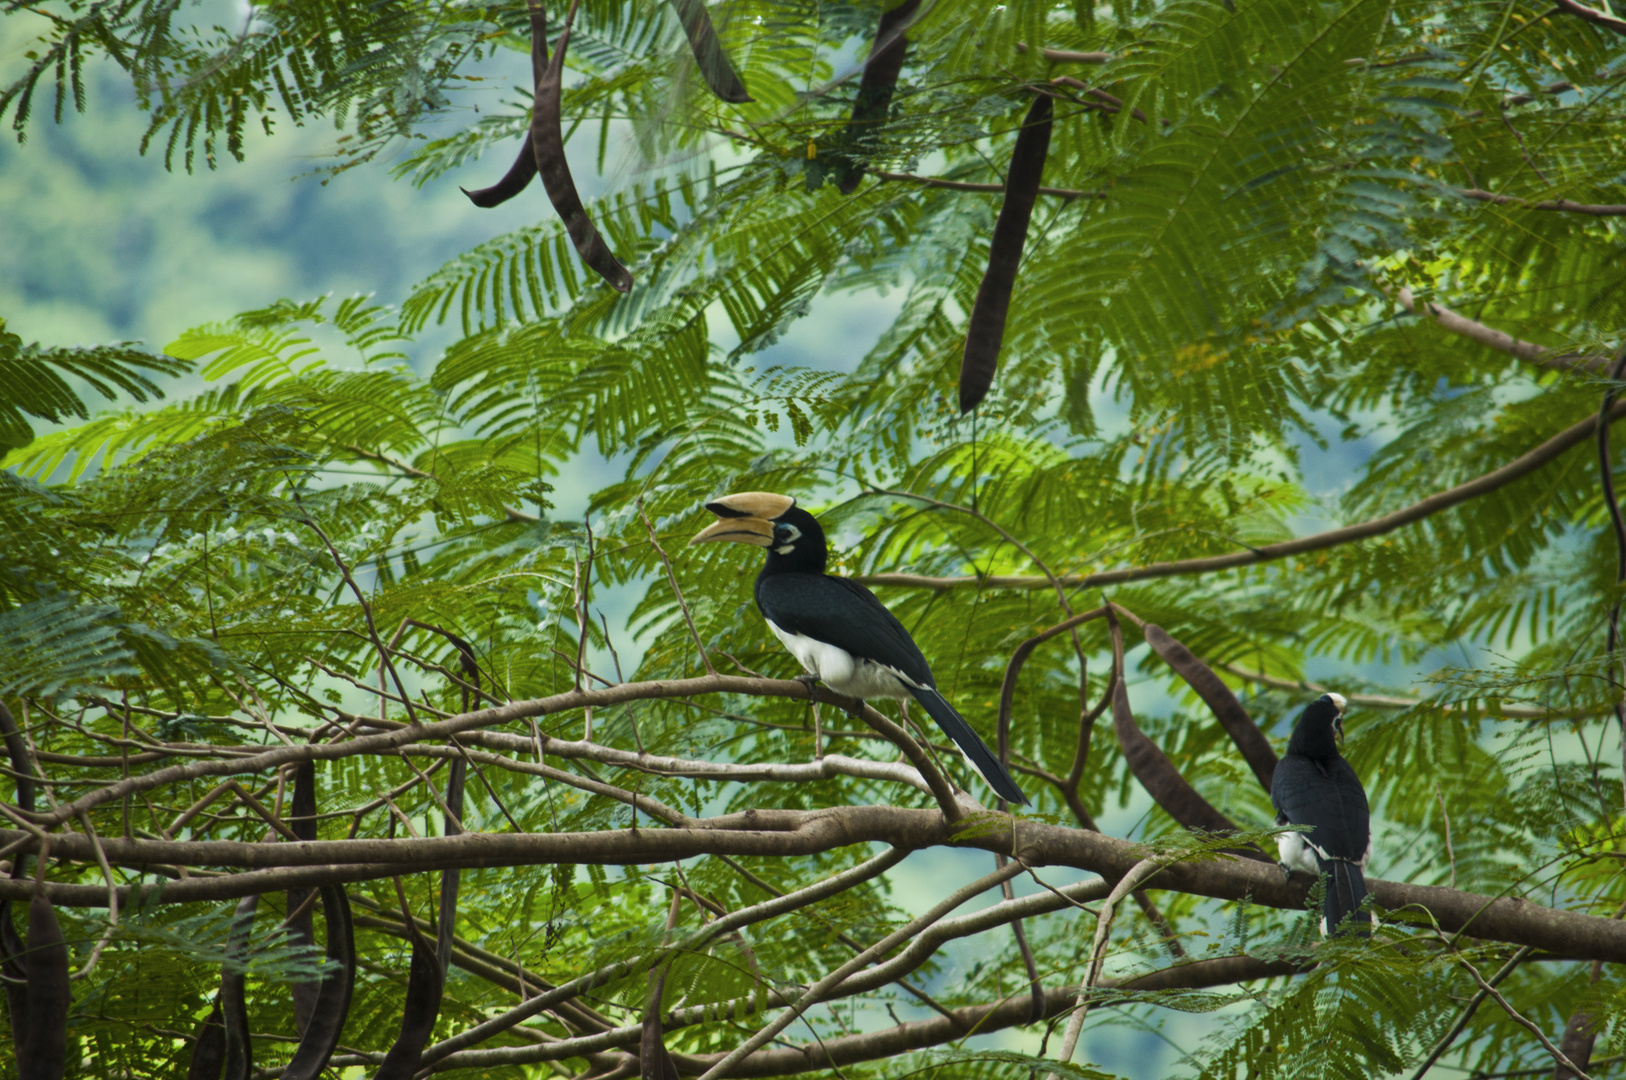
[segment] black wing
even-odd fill
[[[1273,805],[1292,824],[1314,826],[1306,839],[1333,857],[1358,860],[1365,854],[1370,838],[1368,801],[1362,784],[1347,761],[1340,756],[1321,764],[1300,754],[1287,754],[1278,763],[1273,779],[1271,797]]]
[[[787,633],[799,634],[843,648],[854,656],[892,667],[923,687],[934,686],[930,668],[919,649],[898,619],[866,588],[847,579],[812,573],[786,572],[758,576],[754,597],[762,614]]]

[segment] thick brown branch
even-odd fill
[[[104,839],[101,844],[112,865],[139,868],[162,865],[265,867],[259,871],[119,888],[119,902],[173,902],[228,899],[256,893],[445,869],[565,863],[625,864],[661,862],[707,854],[794,856],[825,852],[855,844],[888,843],[905,850],[954,845],[1015,855],[1031,866],[1071,866],[1116,881],[1145,855],[1141,847],[1105,834],[1023,820],[1015,851],[1009,828],[980,828],[962,840],[935,809],[846,806],[814,811],[754,810],[700,821],[700,828],[619,830],[594,833],[495,834],[472,832],[450,837],[262,843]],[[1581,956],[1626,964],[1626,922],[1547,907],[1515,897],[1495,897],[1444,888],[1368,879],[1375,900],[1387,910],[1413,904],[1431,912],[1443,930],[1533,947],[1563,957]],[[1251,896],[1252,902],[1283,909],[1302,909],[1312,881],[1305,873],[1285,880],[1278,866],[1222,857],[1211,861],[1173,863],[1147,882],[1147,887],[1229,900]],[[70,907],[102,907],[108,892],[100,886],[53,883],[52,902]],[[59,832],[51,837],[52,855],[89,863],[97,857],[86,836]],[[34,886],[30,880],[0,880],[0,899],[29,900]],[[38,840],[22,830],[0,828],[0,846],[17,843],[20,850],[37,851]]]
[[[1220,556],[1201,557],[1085,574],[1057,575],[1061,583],[1069,587],[1093,587],[1169,577],[1200,574],[1245,567],[1380,536],[1486,494],[1530,475],[1594,435],[1596,416],[1589,416],[1504,466],[1452,488],[1427,497],[1397,511],[1353,525]],[[1051,588],[1050,579],[1035,575],[1001,575],[944,577],[907,573],[883,573],[857,576],[854,580],[864,584],[940,589],[971,587],[1006,589]],[[1626,402],[1620,402],[1611,410],[1611,424],[1626,416]]]

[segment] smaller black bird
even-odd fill
[[[1366,791],[1350,765],[1337,750],[1343,739],[1342,715],[1347,699],[1331,692],[1311,703],[1297,719],[1286,753],[1275,768],[1271,791],[1277,824],[1311,826],[1309,833],[1291,832],[1277,836],[1281,867],[1289,874],[1296,867],[1327,876],[1321,934],[1338,933],[1345,918],[1366,926],[1353,929],[1363,936],[1370,935],[1370,914],[1360,908],[1367,893],[1363,872],[1371,856],[1370,815]]]
[[[739,542],[767,548],[767,558],[755,584],[755,600],[769,627],[809,674],[838,692],[861,700],[880,697],[918,701],[961,751],[969,765],[1007,802],[1026,805],[1029,801],[990,748],[937,690],[929,665],[903,625],[868,589],[850,579],[826,574],[827,544],[819,522],[787,496],[762,491],[730,494],[705,505],[719,519],[689,542]]]

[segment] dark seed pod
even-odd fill
[[[639,1059],[641,1080],[680,1080],[676,1063],[664,1044],[661,1007],[668,970],[664,967],[651,972],[649,989],[642,1024]]]
[[[722,100],[732,103],[746,103],[752,100],[734,68],[718,42],[712,21],[702,0],[671,0],[672,6],[678,15],[697,65],[711,91]]]
[[[68,951],[52,904],[38,884],[30,905],[26,952],[22,958],[28,1001],[27,1035],[18,1055],[18,1080],[62,1080],[65,1072],[68,1012],[71,1004]]]
[[[288,824],[299,841],[309,842],[316,840],[315,762],[305,762],[296,769]],[[301,945],[314,945],[313,912],[308,903],[310,889],[288,890],[286,898],[287,911],[295,914],[288,924],[292,941]],[[290,986],[293,1003],[297,1034],[303,1036],[314,1013],[320,986],[320,981],[299,981]]]
[[[537,175],[536,159],[528,133],[523,140],[521,150],[505,176],[494,185],[473,191],[461,189],[475,205],[484,208],[495,207],[521,193]],[[540,81],[548,61],[545,27],[545,17],[532,14],[531,66],[533,87]],[[536,33],[539,17],[541,21],[542,33]]]
[[[537,175],[534,152],[528,135],[516,159],[502,179],[490,187],[475,190],[461,189],[474,205],[483,208],[493,208],[520,194]]]
[[[903,4],[882,13],[876,35],[867,58],[846,132],[846,144],[852,148],[869,132],[888,118],[890,103],[906,55],[908,43],[904,31],[918,8],[920,0],[904,0]],[[857,188],[865,171],[862,163],[849,158],[839,169],[838,187],[842,194],[850,194]]]
[[[1184,827],[1212,833],[1235,832],[1237,827],[1189,785],[1166,755],[1138,726],[1131,711],[1124,680],[1119,678],[1113,691],[1112,710],[1116,734],[1132,773],[1160,807]]]
[[[633,277],[611,252],[586,211],[570,172],[565,155],[561,123],[562,74],[576,8],[576,0],[572,1],[555,53],[537,77],[532,116],[531,141],[536,163],[550,200],[563,222],[583,262],[621,293],[629,292]],[[535,41],[546,36],[546,17],[539,0],[531,0],[529,9],[533,42],[533,65],[537,54]]]
[[[353,994],[356,969],[352,919],[347,893],[341,885],[323,885],[320,890],[327,930],[326,957],[338,966],[322,982],[315,1013],[283,1075],[284,1080],[315,1080],[326,1067],[341,1037]]]
[[[1278,756],[1233,693],[1207,665],[1193,655],[1188,648],[1154,624],[1144,626],[1144,638],[1152,647],[1199,696],[1223,726],[1251,768],[1266,792],[1270,791]]]
[[[11,901],[0,901],[0,973],[4,973],[7,1003],[15,1055],[20,1060],[28,1033],[31,1029],[29,1021],[29,996],[22,959],[26,947],[15,927],[11,913]]]
[[[435,950],[410,921],[406,926],[413,941],[411,963],[400,1033],[375,1075],[375,1080],[409,1080],[418,1070],[422,1051],[432,1033],[437,1020],[444,986],[444,975]]]
[[[220,1080],[225,1058],[225,1032],[220,1001],[217,996],[211,1011],[197,1029],[192,1050],[187,1076],[187,1080]]]
[[[991,387],[997,364],[1010,302],[1048,150],[1052,124],[1052,104],[1049,97],[1038,95],[1028,111],[1014,148],[1007,176],[1004,199],[991,241],[989,260],[971,313],[959,381],[959,406],[962,414],[978,406]]]
[[[223,969],[219,999],[224,1031],[223,1080],[247,1080],[253,1069],[252,1045],[246,1003],[245,975],[240,965],[247,951],[258,895],[251,895],[239,901],[226,948],[228,963]]]
[[[32,812],[35,804],[35,783],[33,779],[33,771],[24,739],[12,715],[4,704],[0,702],[0,734],[3,738],[11,767],[16,778],[17,805],[26,812]],[[19,869],[23,862],[20,856],[15,862]],[[14,877],[21,875],[14,869]]]

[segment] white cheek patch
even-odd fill
[[[783,555],[789,555],[794,549],[794,544],[783,544],[772,549],[777,553]]]

